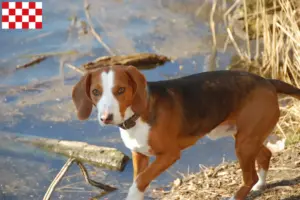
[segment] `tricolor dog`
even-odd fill
[[[250,190],[260,190],[265,184],[266,175],[272,153],[264,144],[266,140],[278,121],[280,114],[277,93],[287,94],[300,99],[300,89],[279,80],[267,79],[250,73],[238,71],[220,71],[200,73],[176,79],[153,82],[147,82],[143,74],[132,66],[123,66],[119,65],[103,68],[86,73],[74,87],[72,95],[73,101],[77,109],[77,115],[80,120],[88,119],[94,105],[97,109],[100,125],[114,125],[119,127],[122,140],[127,147],[131,150],[134,169],[134,181],[128,192],[127,200],[144,200],[144,191],[151,182],[180,158],[181,151],[193,145],[201,138],[206,135],[216,138],[232,135],[235,140],[235,150],[243,174],[243,183],[231,199],[240,200],[245,199]],[[155,160],[149,164],[149,156],[155,156]],[[255,162],[259,166],[256,172]]]

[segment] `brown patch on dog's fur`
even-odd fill
[[[90,96],[90,91],[89,93],[91,81],[91,75],[92,74],[88,73],[81,77],[81,78],[79,82],[73,87],[72,96],[73,101],[77,110],[77,113],[78,119],[82,120],[86,120],[90,115],[92,110],[92,104]]]
[[[119,103],[120,111],[121,116],[124,117],[126,109],[130,106],[135,113],[140,114],[145,111],[147,105],[146,90],[146,80],[143,74],[140,73],[135,67],[131,66],[122,67],[118,66],[112,66],[110,67],[105,67],[95,70],[89,72],[83,76],[73,89],[73,100],[78,112],[78,118],[82,120],[86,119],[90,116],[92,109],[92,104],[96,105],[101,98],[102,94],[98,96],[93,95],[92,92],[95,89],[99,90],[101,94],[103,91],[102,85],[101,74],[104,72],[108,73],[112,69],[114,72],[114,86],[111,91]],[[120,87],[124,87],[126,91],[122,94],[118,94],[117,92]]]

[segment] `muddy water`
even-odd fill
[[[95,144],[115,147],[130,155],[129,151],[121,142],[117,128],[111,127],[100,127],[95,118],[95,112],[89,121],[81,122],[76,119],[70,96],[72,87],[80,76],[75,72],[59,66],[62,60],[76,66],[100,56],[109,55],[91,35],[80,35],[78,26],[71,26],[70,17],[77,16],[78,20],[85,20],[82,1],[72,0],[52,0],[43,2],[43,29],[27,31],[0,31],[0,136],[12,134],[31,135],[71,140],[77,140],[89,142]],[[203,71],[205,64],[205,58],[210,52],[211,42],[206,20],[209,10],[202,8],[200,18],[194,15],[202,2],[190,0],[186,4],[179,0],[159,1],[140,1],[136,0],[120,1],[103,1],[91,0],[91,13],[96,30],[107,44],[119,54],[125,54],[137,52],[154,52],[178,58],[175,63],[170,63],[152,70],[143,71],[148,80],[152,81],[181,76]],[[48,186],[60,168],[64,164],[65,158],[50,154],[9,141],[3,140],[0,143],[0,199],[24,200],[31,199],[41,199]],[[220,163],[224,159],[230,160],[235,158],[233,151],[233,141],[229,138],[212,141],[205,138],[195,146],[183,152],[182,157],[177,163],[153,182],[151,189],[168,184],[182,173],[191,173],[199,170],[199,165],[212,165]],[[86,199],[100,194],[98,190],[85,184],[77,167],[73,166],[60,184],[54,195],[54,199]],[[112,184],[119,188],[117,192],[107,195],[108,199],[122,199],[131,183],[132,177],[132,166],[130,162],[123,173],[99,170],[89,166],[93,178]],[[67,52],[76,51],[82,55],[66,54],[50,58],[36,66],[26,69],[15,71],[15,67],[28,61],[28,55],[53,52]],[[229,62],[230,53],[223,54],[219,53],[219,67],[224,68]],[[224,40],[224,33],[219,33],[218,40]],[[25,91],[19,88],[29,85],[30,89]]]

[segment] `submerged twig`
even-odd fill
[[[85,181],[91,185],[99,188],[106,191],[106,192],[110,192],[116,190],[117,188],[111,186],[98,182],[95,181],[89,178],[89,174],[88,174],[87,170],[83,164],[84,163],[82,163],[78,161],[76,161],[76,162],[80,169],[85,179]]]
[[[64,175],[70,167],[74,161],[76,159],[72,158],[69,158],[61,169],[60,171],[54,179],[50,185],[47,191],[44,196],[43,200],[49,200],[54,190],[57,185],[61,180]]]
[[[32,60],[27,63],[26,63],[22,65],[17,65],[16,69],[19,70],[17,69],[22,69],[30,67],[35,65],[47,59],[49,56],[38,56],[36,57]]]
[[[76,51],[70,50],[72,51],[60,52],[51,52],[47,53],[33,54],[20,56],[23,57],[28,58],[28,57],[32,59],[32,60],[26,63],[21,65],[17,65],[16,68],[17,70],[26,68],[31,67],[35,65],[40,63],[41,62],[46,60],[47,58],[55,56],[70,55],[74,54],[78,54],[78,52]]]
[[[76,67],[77,66],[72,65],[68,63],[65,63],[65,66],[81,74],[84,74],[84,70],[81,69]]]
[[[103,40],[99,34],[95,31],[91,18],[89,11],[90,6],[88,5],[90,5],[87,0],[84,0],[84,9],[87,20],[90,30],[93,35],[98,41],[105,49],[108,53],[112,56],[116,55],[111,49]]]
[[[105,191],[103,192],[101,196],[102,196],[117,189],[117,188],[95,181],[89,178],[89,176],[87,170],[83,164],[79,161],[78,161],[74,158],[69,158],[56,176],[51,183],[46,192],[44,196],[43,200],[49,200],[58,183],[60,182],[65,174],[74,162],[76,162],[79,167],[86,182],[93,186],[101,189]]]
[[[73,55],[79,54],[79,52],[75,50],[68,50],[70,51],[54,52],[48,52],[36,54],[28,54],[20,56],[21,57],[34,57],[43,56],[47,57],[56,56]]]

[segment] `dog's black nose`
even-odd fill
[[[113,121],[113,114],[104,114],[106,115],[102,115],[100,119],[101,119],[101,121],[105,123],[109,123],[109,122]]]

